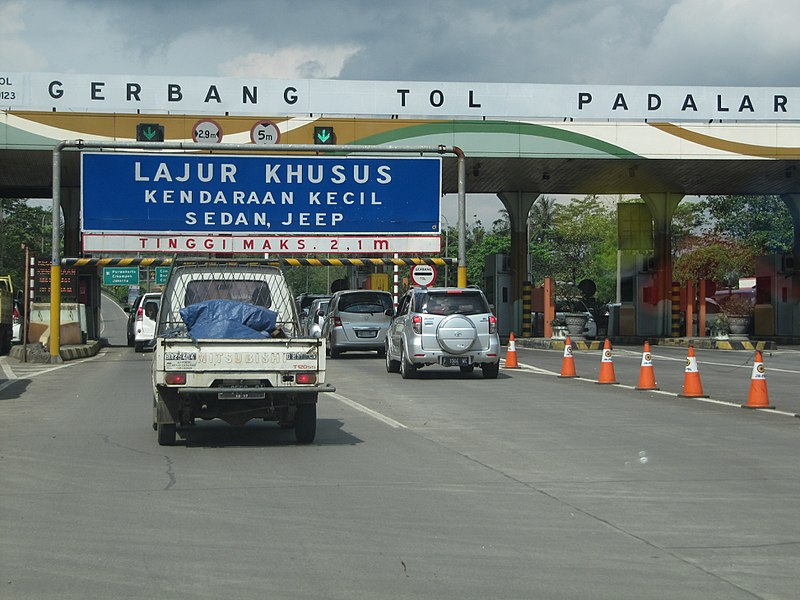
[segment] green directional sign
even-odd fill
[[[164,126],[152,123],[139,123],[136,127],[136,137],[137,141],[154,142],[164,142]]]
[[[156,267],[155,272],[155,281],[156,285],[164,285],[167,281],[170,270],[171,267]]]
[[[139,285],[139,267],[105,267],[103,270],[103,285]]]
[[[336,138],[333,127],[314,127],[314,144],[327,145],[332,145],[336,144]]]

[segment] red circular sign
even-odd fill
[[[411,269],[410,275],[413,283],[417,286],[426,287],[433,285],[437,277],[437,269],[432,265],[414,265]]]

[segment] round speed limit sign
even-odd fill
[[[251,139],[252,143],[260,145],[273,145],[279,143],[280,137],[280,131],[277,125],[271,121],[263,120],[256,123],[251,130]]]
[[[414,285],[422,287],[427,287],[432,285],[436,281],[437,273],[436,268],[431,265],[414,265],[411,269],[410,275]]]

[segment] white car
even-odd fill
[[[155,332],[157,317],[161,301],[161,292],[155,293],[151,292],[145,294],[139,304],[135,318],[134,329],[134,348],[136,352],[143,352],[146,348],[152,349],[155,336]]]

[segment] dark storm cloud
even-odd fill
[[[0,0],[0,51],[5,69],[168,75],[219,75],[263,77],[332,77],[362,79],[498,82],[730,85],[800,85],[800,70],[797,66],[800,42],[792,29],[800,17],[800,3],[790,0],[534,0],[523,1],[421,0],[390,2],[359,0],[264,0],[260,1],[174,0]]]

